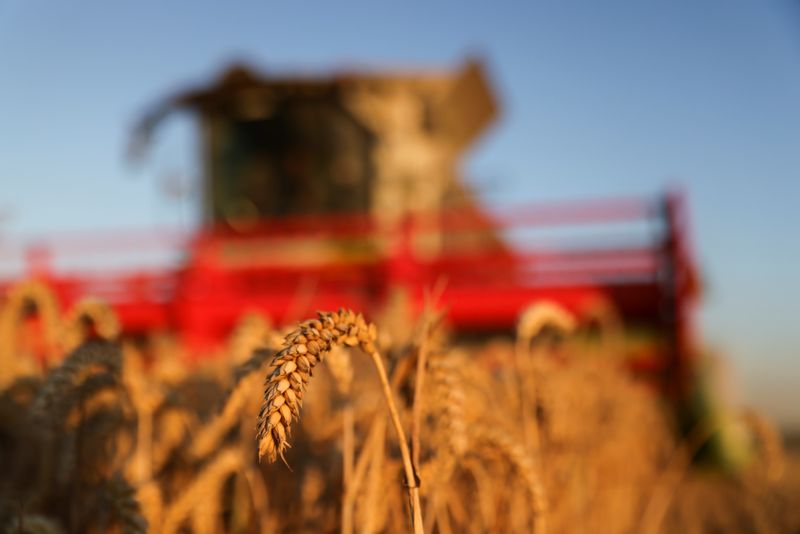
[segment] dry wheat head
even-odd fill
[[[99,299],[91,298],[86,298],[77,302],[66,315],[62,325],[60,339],[63,350],[68,353],[85,341],[89,334],[89,325],[93,325],[98,336],[103,339],[111,341],[116,339],[120,332],[120,324],[113,309],[105,302]]]
[[[517,327],[517,338],[520,342],[529,344],[531,340],[537,336],[545,327],[553,327],[565,333],[571,332],[576,327],[576,321],[573,315],[561,306],[554,302],[545,300],[534,303],[524,310],[520,316]]]
[[[298,328],[287,335],[283,347],[273,358],[273,370],[266,380],[264,397],[258,422],[259,459],[265,456],[271,463],[281,456],[289,445],[288,438],[292,419],[298,417],[306,389],[314,368],[335,345],[343,345],[351,347],[359,346],[367,353],[375,352],[374,344],[377,338],[377,330],[374,324],[368,323],[361,314],[356,314],[350,310],[339,310],[339,312],[318,312],[318,318],[302,322]]]

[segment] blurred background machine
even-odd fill
[[[489,209],[458,176],[459,158],[497,116],[498,106],[482,65],[471,60],[453,72],[395,73],[344,73],[328,77],[268,77],[235,65],[209,86],[184,92],[155,105],[136,128],[134,144],[139,153],[146,148],[156,127],[173,111],[182,110],[196,116],[201,135],[203,172],[201,227],[183,239],[184,259],[178,268],[75,270],[59,268],[61,256],[150,246],[164,236],[130,234],[39,243],[27,251],[28,273],[46,282],[64,308],[89,294],[111,303],[128,335],[137,335],[159,330],[176,331],[197,354],[220,343],[246,311],[262,313],[279,325],[318,310],[350,307],[373,314],[401,300],[411,314],[418,312],[432,291],[456,331],[470,334],[512,330],[521,312],[534,301],[552,301],[590,321],[602,309],[630,331],[648,332],[660,340],[635,365],[660,375],[683,376],[691,351],[691,305],[697,293],[696,273],[688,245],[686,217],[680,195],[670,194],[658,199],[613,199]]]
[[[159,106],[143,121],[138,133],[144,138],[172,109],[187,109],[200,118],[206,166],[205,179],[204,223],[235,226],[266,218],[302,215],[371,214],[383,222],[393,221],[410,212],[422,213],[435,212],[465,194],[456,172],[459,156],[496,116],[496,105],[480,64],[469,63],[453,74],[403,75],[343,75],[326,79],[261,78],[243,66],[231,67],[213,86],[175,96]]]

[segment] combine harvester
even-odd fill
[[[479,204],[457,175],[458,158],[497,115],[497,106],[480,64],[471,61],[455,73],[391,74],[343,74],[328,78],[263,78],[242,67],[233,67],[210,87],[181,94],[155,106],[136,132],[137,147],[143,149],[155,127],[173,110],[186,110],[198,118],[204,167],[201,226],[195,234],[114,233],[68,237],[38,243],[17,255],[24,258],[21,277],[36,278],[50,289],[64,311],[88,295],[110,303],[126,335],[134,336],[156,331],[176,332],[193,354],[203,354],[222,342],[245,313],[256,311],[280,325],[318,310],[347,307],[375,314],[401,294],[412,311],[419,311],[433,287],[454,331],[471,334],[513,330],[521,312],[534,302],[551,301],[587,320],[600,306],[613,311],[626,327],[649,332],[660,341],[636,360],[635,366],[675,386],[688,378],[691,365],[691,308],[697,292],[695,268],[690,253],[682,198],[674,193],[659,199],[622,199],[514,207],[495,214]],[[141,257],[178,248],[185,254],[178,267],[136,267]],[[129,263],[97,269],[104,259],[118,259],[124,255],[134,258]],[[9,279],[0,288],[6,294],[15,282]],[[16,252],[6,251],[6,263]]]

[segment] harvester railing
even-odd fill
[[[625,199],[561,203],[505,208],[490,212],[471,206],[392,219],[365,215],[295,216],[255,221],[235,221],[194,232],[104,232],[93,235],[62,236],[28,248],[0,246],[0,271],[17,265],[13,278],[32,274],[48,281],[65,307],[83,295],[99,296],[115,306],[125,327],[139,332],[152,327],[177,329],[202,346],[222,337],[246,310],[261,311],[278,323],[314,309],[347,306],[367,310],[380,308],[392,292],[401,288],[409,294],[412,308],[421,309],[426,289],[441,287],[440,303],[448,308],[455,328],[485,330],[512,328],[520,311],[531,302],[547,298],[578,312],[586,303],[603,299],[615,307],[625,321],[645,323],[665,331],[676,353],[685,354],[690,334],[689,302],[696,286],[680,195],[669,195],[659,200]]]

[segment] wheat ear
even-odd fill
[[[530,496],[530,507],[533,514],[533,531],[537,534],[545,532],[546,528],[546,511],[547,507],[545,493],[534,461],[523,446],[511,439],[507,434],[485,427],[473,428],[473,438],[476,442],[485,444],[490,451],[506,458],[509,463],[517,472],[524,482]]]
[[[115,378],[121,374],[122,365],[120,348],[118,344],[102,341],[92,341],[84,344],[75,349],[59,366],[51,371],[31,407],[32,413],[40,421],[47,422],[49,427],[60,422],[53,416],[56,406],[62,404],[67,395],[75,386],[81,376],[94,368],[99,367],[103,368]]]
[[[554,328],[565,334],[571,333],[576,328],[576,321],[572,314],[556,303],[544,300],[527,307],[520,316],[517,327],[517,340],[514,353],[514,363],[517,382],[517,391],[520,408],[520,420],[522,421],[523,439],[525,445],[532,454],[541,472],[541,464],[542,442],[536,412],[536,408],[539,385],[536,374],[536,368],[530,364],[530,349],[532,340],[542,333],[545,328],[549,327]]]
[[[300,324],[298,328],[287,335],[283,347],[274,357],[270,375],[266,379],[264,397],[258,423],[259,459],[266,457],[269,462],[274,462],[289,446],[288,438],[293,418],[298,418],[305,392],[314,368],[335,345],[360,346],[368,353],[375,351],[374,342],[377,337],[375,326],[367,324],[363,317],[350,311],[341,310],[337,313],[319,313],[319,319],[311,319]]]
[[[353,379],[353,369],[350,354],[339,346],[334,346],[328,356],[326,362],[331,375],[334,379],[338,395],[341,401],[340,409],[342,420],[342,456],[343,472],[342,481],[343,491],[341,521],[341,534],[351,534],[353,530],[353,519],[352,503],[346,498],[348,487],[352,484],[354,464],[354,416],[350,393]]]
[[[763,465],[764,472],[768,480],[772,482],[778,482],[786,471],[786,459],[780,434],[772,424],[753,410],[747,410],[743,415],[744,421],[758,445],[760,450],[760,458]]]
[[[16,375],[16,371],[19,366],[16,343],[18,338],[17,334],[26,312],[32,307],[36,309],[42,321],[46,362],[47,366],[54,365],[56,358],[56,337],[59,327],[60,317],[59,304],[55,295],[45,283],[35,279],[29,279],[16,284],[7,291],[4,305],[0,311],[0,386],[4,386],[13,381]]]
[[[89,333],[89,325],[93,325],[99,337],[109,341],[115,340],[120,332],[120,325],[116,315],[112,308],[104,301],[92,298],[86,298],[77,302],[66,315],[62,325],[60,340],[63,349],[67,354],[87,340]]]
[[[139,502],[134,488],[118,474],[105,482],[102,493],[104,502],[104,509],[112,513],[113,523],[120,531],[126,534],[145,534],[148,530],[148,522],[142,514],[141,506]]]
[[[272,373],[267,377],[264,397],[258,422],[259,458],[266,456],[268,461],[272,462],[281,457],[289,446],[288,437],[292,419],[299,417],[303,397],[314,368],[334,345],[358,346],[370,356],[377,371],[397,435],[402,455],[411,506],[413,529],[418,533],[423,532],[417,476],[411,460],[408,444],[395,403],[384,365],[375,345],[377,338],[377,329],[374,324],[366,322],[362,315],[349,310],[339,310],[339,312],[319,312],[318,317],[301,323],[299,327],[287,335],[283,348],[274,356]]]

